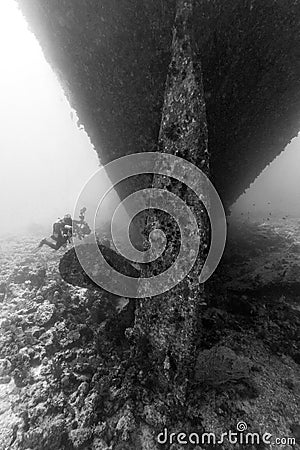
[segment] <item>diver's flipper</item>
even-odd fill
[[[34,253],[35,251],[35,253],[39,251],[45,243],[45,239],[42,239],[38,245],[33,251]]]

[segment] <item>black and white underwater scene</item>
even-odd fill
[[[300,448],[300,0],[0,0],[0,120],[0,450],[295,450]]]

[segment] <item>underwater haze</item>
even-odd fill
[[[273,162],[268,166],[265,169],[231,208],[232,218],[240,217],[247,218],[251,220],[267,220],[292,217],[295,218],[300,218],[300,133]]]
[[[232,207],[232,216],[263,220],[275,218],[288,218],[286,217],[300,218],[300,135],[298,135],[274,161],[266,168],[249,188],[238,200]]]
[[[1,60],[0,85],[1,96],[0,119],[1,123],[0,144],[0,205],[1,211],[0,234],[30,230],[51,229],[53,221],[67,213],[72,213],[79,193],[88,179],[99,167],[98,157],[84,129],[78,126],[76,113],[70,106],[56,76],[45,59],[42,51],[34,35],[28,30],[27,23],[13,0],[0,0],[0,42]],[[109,185],[107,177],[104,182]]]
[[[54,72],[46,61],[40,46],[33,34],[28,29],[27,23],[13,0],[0,0],[0,42],[1,58],[0,87],[1,97],[0,118],[1,122],[0,145],[0,205],[1,211],[0,234],[30,230],[39,233],[51,231],[53,221],[67,213],[72,213],[79,194],[89,178],[99,167],[98,156],[82,126],[79,126],[76,112],[72,109]],[[231,208],[232,217],[239,217],[265,220],[271,217],[289,216],[300,217],[300,137],[297,137],[277,159],[271,163]],[[102,205],[101,213],[97,217],[98,221],[109,223],[113,211],[120,199],[114,190]],[[96,191],[95,197],[88,199],[86,205],[91,211],[98,200]],[[110,180],[104,175],[103,184],[109,188]],[[92,220],[88,210],[87,215],[88,220]]]

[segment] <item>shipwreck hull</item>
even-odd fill
[[[194,10],[189,29],[193,36],[195,61],[201,62],[206,103],[212,178],[225,204],[230,205],[298,133],[300,120],[300,1],[257,0],[203,1],[194,1]],[[17,0],[42,47],[46,57],[60,78],[71,103],[90,137],[103,163],[129,153],[156,150],[166,79],[171,59],[171,45],[175,14],[175,2],[170,0],[81,1],[77,0]]]

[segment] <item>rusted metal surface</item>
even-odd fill
[[[300,67],[299,62],[300,40],[300,0],[227,0],[195,0],[190,25],[193,29],[195,52],[202,65],[203,80],[207,111],[209,146],[211,157],[211,177],[225,203],[231,204],[265,167],[284,149],[286,145],[299,131],[300,108]],[[175,2],[171,0],[56,0],[17,0],[31,27],[39,40],[47,58],[60,78],[70,100],[103,162],[134,152],[155,150],[159,131],[165,83],[171,56],[172,29],[175,15]]]

